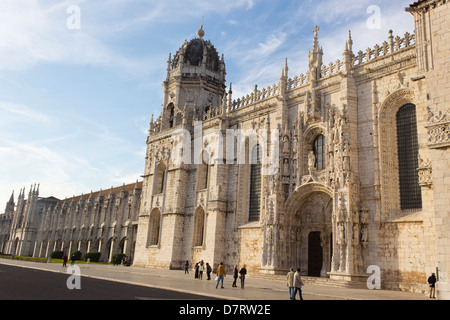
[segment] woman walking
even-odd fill
[[[246,265],[244,265],[239,272],[240,275],[239,275],[241,282],[241,289],[244,289],[244,285],[245,279],[246,273],[247,275]]]
[[[239,273],[237,265],[234,266],[233,275],[234,280],[232,286],[233,287],[237,287],[236,283],[238,276]]]

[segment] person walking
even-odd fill
[[[237,265],[234,265],[233,273],[233,277],[234,281],[233,282],[232,287],[237,287],[237,285],[236,284],[239,272]]]
[[[221,262],[217,269],[216,275],[217,273],[217,277],[216,290],[218,287],[220,281],[221,284],[221,288],[225,288],[223,286],[224,277],[226,276],[226,272],[225,268],[223,264],[223,262]]]
[[[202,280],[202,277],[204,269],[204,263],[202,259],[201,262],[199,264],[199,279]]]
[[[239,272],[239,276],[241,281],[241,289],[244,289],[245,278],[247,273],[246,267],[245,263],[244,265]]]
[[[300,300],[303,300],[302,294],[302,290],[303,282],[300,275],[300,270],[298,267],[297,271],[294,276],[294,287],[295,287],[293,300],[295,300],[295,298],[298,291]]]
[[[68,259],[67,255],[65,254],[63,258],[63,267],[67,267],[67,263]]]
[[[206,263],[206,270],[207,276],[207,280],[211,280],[211,275],[210,277],[212,270],[212,269],[210,265],[208,264],[210,263]]]
[[[187,259],[184,266],[185,272],[185,274],[189,274],[189,262]]]
[[[76,259],[75,254],[72,254],[71,259],[71,266],[73,266],[75,262]]]
[[[195,279],[198,279],[199,275],[199,263],[198,261],[195,265],[194,270],[195,268],[195,276],[194,274]]]
[[[294,283],[294,279],[295,273],[293,268],[291,268],[289,272],[287,274],[287,285],[289,289],[289,296],[291,300],[294,300],[294,294],[295,290]]]
[[[436,273],[432,273],[432,274],[428,279],[429,289],[430,287],[429,294],[430,298],[435,298],[435,284],[437,280],[435,274]]]

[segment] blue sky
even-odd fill
[[[348,33],[352,31],[354,53],[386,41],[391,28],[396,36],[414,32],[413,17],[403,9],[414,1],[336,0],[314,1],[224,0],[168,0],[164,1],[142,0],[63,1],[43,0],[0,0],[0,213],[14,189],[16,200],[20,189],[25,187],[27,194],[32,184],[40,183],[40,195],[62,198],[134,182],[143,174],[147,132],[152,114],[159,116],[162,102],[162,83],[165,79],[168,54],[177,51],[186,39],[192,39],[203,20],[205,35],[225,58],[227,73],[227,86],[233,82],[233,98],[249,93],[256,83],[261,88],[278,82],[286,57],[289,65],[289,76],[293,77],[307,71],[307,54],[312,44],[312,30],[317,24],[320,28],[319,40],[324,52],[324,64],[341,59]],[[74,6],[79,9],[78,13],[67,9]],[[379,9],[379,14],[372,10],[373,6]]]

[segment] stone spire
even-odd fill
[[[13,212],[15,207],[14,196],[14,191],[13,191],[11,196],[10,199],[6,205],[5,212],[6,213]]]
[[[349,30],[348,35],[348,39],[346,43],[346,47],[345,51],[352,52],[352,48],[353,42],[351,35],[351,30]]]
[[[313,40],[313,46],[312,50],[310,50],[308,55],[309,61],[309,66],[311,77],[312,80],[315,81],[319,80],[321,76],[322,59],[323,55],[323,51],[321,47],[319,45],[318,36],[318,32],[320,29],[317,25],[313,30],[314,37]]]
[[[353,54],[352,50],[353,42],[351,36],[351,32],[350,29],[348,35],[348,39],[346,42],[345,49],[343,55],[344,72],[348,74],[351,70],[352,66],[352,60]]]

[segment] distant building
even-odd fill
[[[45,198],[39,197],[39,186],[31,187],[27,197],[25,200],[25,189],[21,190],[15,212],[13,209],[15,205],[12,196],[6,207],[6,214],[0,217],[0,252],[22,256],[48,257],[54,251],[62,251],[69,255],[76,251],[80,251],[84,254],[90,252],[102,252],[101,260],[108,262],[114,253],[125,253],[131,260],[134,253],[135,238],[137,233],[137,220],[142,182],[136,183],[78,196],[63,200],[59,200],[53,197]]]

